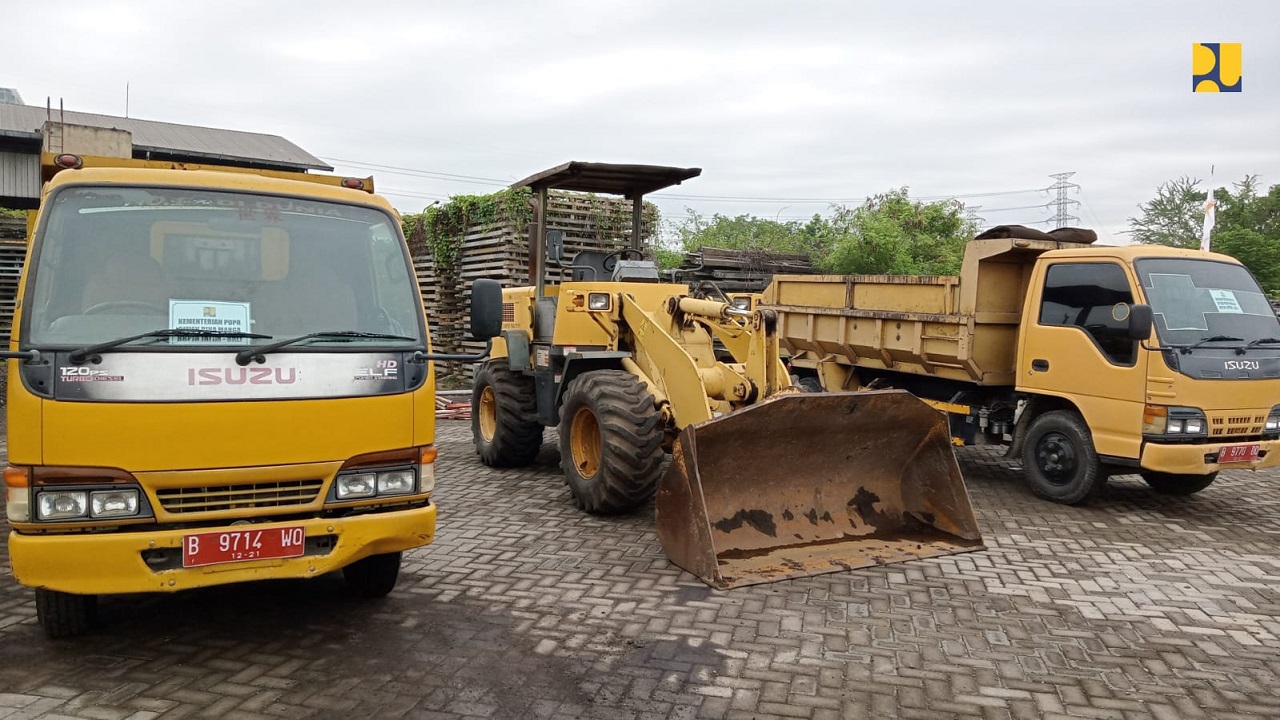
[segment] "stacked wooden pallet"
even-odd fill
[[[26,254],[26,217],[0,216],[0,340],[7,341],[10,335],[19,282]]]
[[[775,253],[762,250],[733,250],[710,247],[702,247],[695,251],[686,254],[680,267],[671,272],[676,281],[694,284],[700,281],[712,281],[725,292],[761,292],[775,274],[806,274],[814,272],[809,257],[805,255]]]
[[[529,275],[530,241],[535,228],[513,222],[474,223],[464,231],[456,273],[440,266],[423,238],[414,238],[416,228],[410,228],[410,246],[425,307],[431,324],[434,347],[437,352],[476,353],[483,349],[484,343],[469,338],[470,286],[477,278],[497,279],[505,288],[532,285]],[[566,192],[551,192],[548,203],[547,229],[563,232],[566,258],[585,250],[611,252],[628,246],[631,220],[630,201]],[[442,376],[472,377],[475,365],[463,363],[437,363],[437,369]],[[546,283],[553,284],[569,278],[569,271],[558,268],[547,268]],[[641,232],[645,238],[651,237],[653,229],[647,222]]]

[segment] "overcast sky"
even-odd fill
[[[920,197],[959,196],[990,224],[1046,221],[1049,193],[1023,191],[1047,188],[1052,173],[1073,172],[1081,225],[1101,228],[1102,242],[1123,244],[1127,220],[1162,181],[1182,175],[1207,178],[1213,165],[1219,185],[1256,172],[1266,185],[1280,183],[1280,2],[1022,2],[639,0],[420,2],[42,2],[26,4],[0,44],[0,86],[16,87],[29,105],[62,99],[70,110],[124,115],[127,81],[131,117],[280,134],[348,174],[374,174],[380,189],[404,212],[455,194],[483,193],[567,160],[633,162],[702,167],[703,176],[654,198],[668,218],[695,210],[794,219],[903,184]],[[1191,93],[1191,49],[1194,42],[1243,42],[1243,93],[1211,95]]]

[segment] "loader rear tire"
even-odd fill
[[[1057,410],[1042,414],[1031,421],[1023,447],[1023,467],[1030,489],[1039,497],[1063,504],[1083,504],[1093,498],[1106,484],[1106,477],[1093,444],[1091,433],[1082,417],[1078,413],[1068,410]]]
[[[1141,473],[1145,482],[1157,493],[1182,496],[1192,495],[1211,486],[1219,473],[1215,472],[1205,475],[1178,474],[1147,471]]]
[[[621,370],[602,370],[584,373],[573,380],[566,389],[561,410],[560,445],[562,467],[571,493],[579,508],[591,514],[615,514],[631,511],[647,502],[655,494],[664,455],[662,448],[664,429],[652,396],[635,376]]]
[[[543,427],[537,416],[536,398],[533,379],[510,370],[505,359],[488,361],[477,370],[472,393],[472,425],[474,444],[482,462],[490,467],[524,467],[533,463],[542,447]]]

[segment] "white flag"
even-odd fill
[[[1215,208],[1216,202],[1212,196],[1212,191],[1210,191],[1209,198],[1205,205],[1205,214],[1202,233],[1200,249],[1205,252],[1210,252],[1210,233],[1215,224]]]

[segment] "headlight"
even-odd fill
[[[357,474],[339,475],[336,480],[336,496],[338,500],[347,500],[374,497],[377,490],[377,473],[359,473]]]
[[[137,515],[140,507],[139,494],[136,489],[125,489],[121,490],[91,491],[89,504],[91,516],[95,518],[107,518],[124,517]]]
[[[1280,406],[1273,407],[1264,424],[1264,432],[1280,432]]]
[[[415,491],[416,479],[414,471],[406,469],[378,473],[376,483],[377,494],[380,496],[385,495],[400,495],[411,494]]]
[[[46,491],[37,494],[37,519],[42,520],[59,520],[80,518],[86,516],[88,512],[88,493],[84,491]]]
[[[1143,423],[1143,435],[1188,436],[1207,436],[1207,423],[1204,413],[1197,408],[1171,406],[1147,405],[1144,412]]]
[[[731,304],[735,309],[747,311],[751,309],[751,297],[740,297],[733,299]]]
[[[606,311],[610,309],[611,295],[608,293],[588,293],[588,309],[594,311]]]

